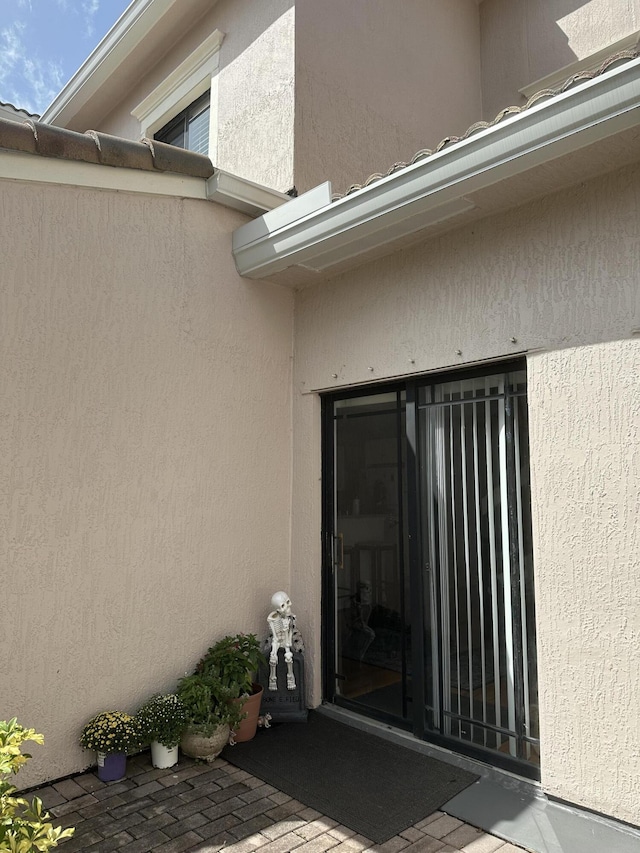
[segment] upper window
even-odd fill
[[[219,50],[225,35],[216,29],[152,91],[132,111],[132,115],[139,120],[141,136],[153,138],[208,155],[215,163],[217,154],[217,103]]]
[[[207,155],[209,150],[210,96],[210,92],[208,91],[200,97],[154,134],[156,140]]]

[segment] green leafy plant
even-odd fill
[[[210,737],[219,725],[227,723],[231,728],[237,726],[244,716],[239,707],[230,702],[228,692],[223,686],[220,681],[213,676],[195,673],[184,677],[178,682],[177,695],[186,707],[187,715],[187,726],[192,730],[197,731],[205,737]]]
[[[83,729],[80,741],[83,748],[107,754],[120,753],[127,753],[140,746],[140,735],[135,718],[125,712],[117,711],[107,711],[97,715],[88,722]]]
[[[40,853],[58,846],[58,840],[73,836],[74,828],[54,827],[49,821],[50,814],[43,810],[41,800],[35,796],[30,804],[25,798],[15,796],[17,789],[6,780],[9,776],[17,773],[32,756],[27,753],[22,753],[21,748],[24,741],[32,741],[39,744],[44,742],[43,734],[36,734],[35,729],[26,729],[17,723],[17,718],[0,722],[0,853]]]
[[[141,738],[144,743],[157,741],[169,749],[177,746],[187,723],[187,709],[182,700],[175,694],[158,694],[153,696],[143,704],[136,714],[137,727]]]
[[[238,698],[245,697],[253,692],[253,680],[260,664],[266,662],[256,635],[241,633],[233,636],[227,635],[210,647],[199,663],[196,669],[197,673],[217,679],[229,698]]]

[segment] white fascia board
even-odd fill
[[[296,264],[319,271],[363,253],[373,245],[379,246],[446,219],[472,206],[464,199],[467,195],[626,129],[640,124],[640,59],[635,59],[532,107],[439,152],[332,203],[302,213],[298,218],[279,226],[270,224],[268,214],[234,232],[233,251],[238,272],[245,277],[264,278]],[[302,195],[281,209],[281,214],[304,200]]]
[[[46,157],[24,152],[0,150],[0,180],[6,180],[88,188],[93,189],[166,196],[206,201],[205,179],[173,173],[122,168],[69,160]]]
[[[216,168],[214,173],[206,182],[206,196],[208,200],[256,217],[283,205],[291,199],[285,194]]]
[[[107,34],[42,114],[41,121],[45,123],[64,125],[67,118],[71,118],[95,93],[122,62],[132,52],[164,15],[179,0],[135,0],[125,11]],[[180,5],[186,5],[185,0],[180,0]]]

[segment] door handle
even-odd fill
[[[337,543],[339,544],[339,558],[336,559],[336,569],[344,569],[344,536],[342,533],[338,533],[336,536]]]

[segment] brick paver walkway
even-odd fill
[[[181,853],[187,851],[214,853],[223,849],[232,853],[326,853],[360,853],[367,850],[391,853],[451,853],[458,850],[467,853],[520,853],[522,849],[437,811],[380,846],[221,759],[207,766],[182,757],[177,767],[166,770],[152,769],[148,752],[128,760],[127,779],[105,785],[93,771],[61,781],[35,792],[55,817],[54,823],[76,827],[75,837],[59,844],[63,853],[82,851],[89,853]]]

